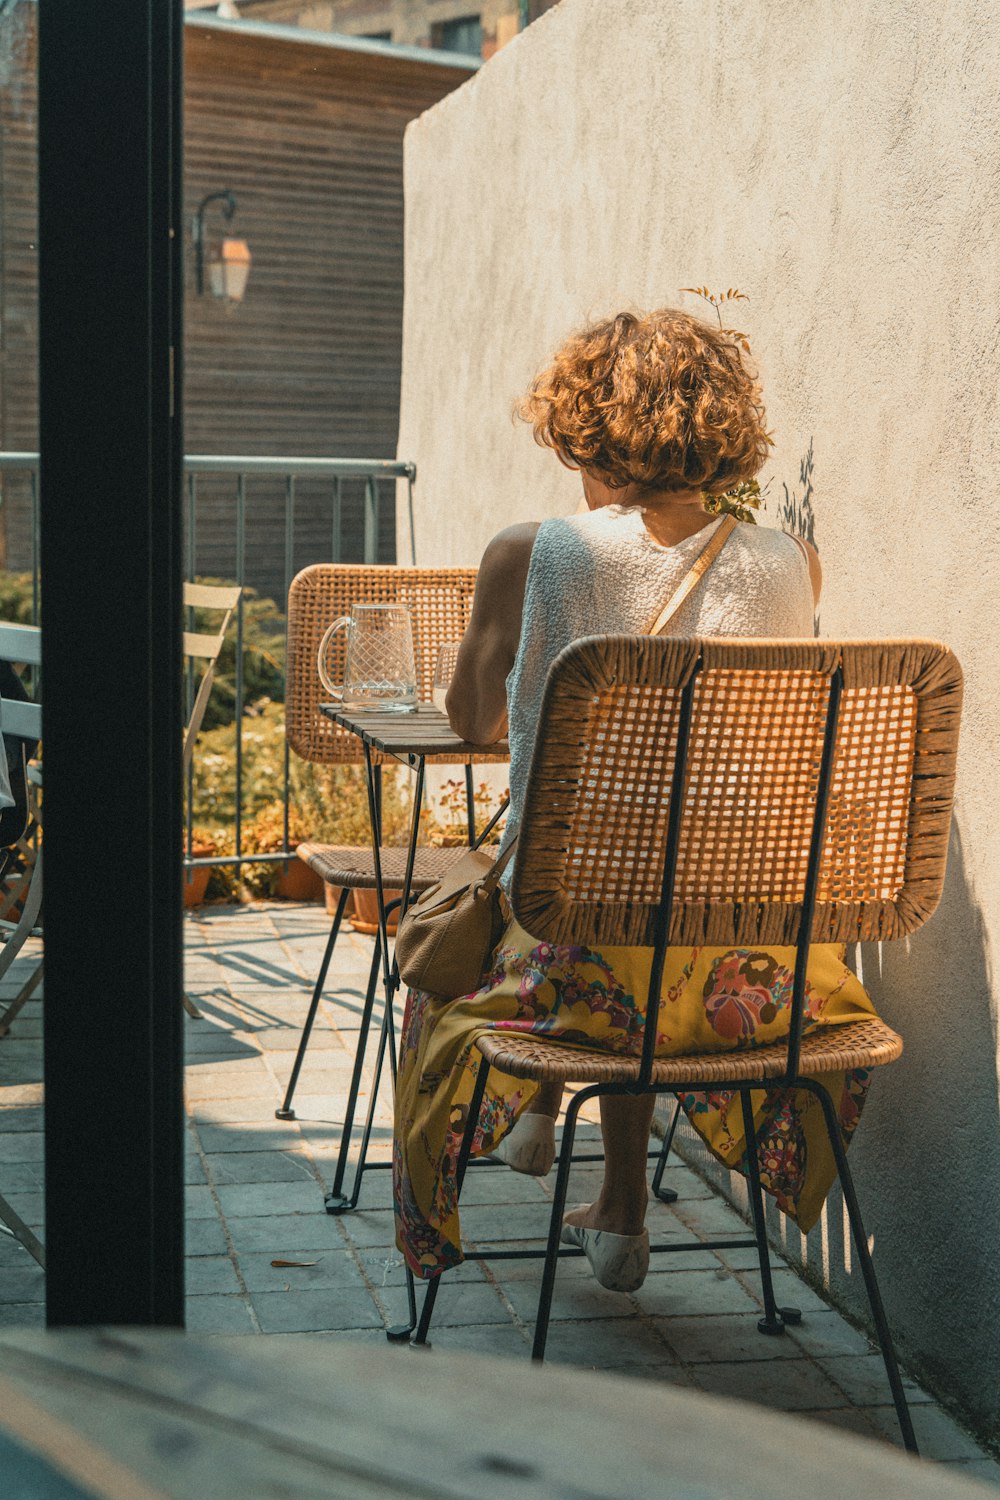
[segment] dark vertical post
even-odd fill
[[[46,0],[39,7],[40,408],[42,621],[45,661],[46,888],[46,1194],[49,1324],[181,1324],[183,1320],[183,1163],[181,1046],[181,476],[182,220],[180,215],[182,23],[181,0],[109,0],[82,8],[77,0]],[[112,837],[117,876],[102,905],[95,899]]]

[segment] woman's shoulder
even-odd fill
[[[751,552],[770,572],[777,571],[793,578],[807,577],[814,596],[818,602],[822,578],[820,560],[814,547],[805,539],[771,526],[745,525],[738,528],[736,533],[745,549]]]

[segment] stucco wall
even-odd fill
[[[908,1358],[941,1393],[958,1398],[982,1430],[1000,1438],[1000,1129],[998,1123],[996,958],[1000,928],[996,661],[1000,606],[998,261],[1000,242],[1000,14],[991,0],[895,0],[827,6],[772,0],[566,0],[409,129],[406,141],[406,301],[400,454],[417,462],[416,559],[423,563],[472,563],[501,524],[574,509],[578,482],[509,420],[512,400],[559,338],[583,319],[628,305],[696,304],[677,290],[691,283],[741,287],[752,299],[738,313],[761,366],[777,446],[770,466],[772,522],[785,495],[799,521],[812,517],[826,577],[820,627],[825,635],[926,634],[950,641],[968,673],[958,808],[945,901],[931,926],[910,941],[861,954],[863,974],[883,1014],[907,1039],[904,1059],[877,1079],[852,1155],[891,1321]],[[845,1252],[839,1201],[803,1251],[846,1307],[861,1312],[864,1292]],[[401,515],[400,560],[409,558],[409,535]]]

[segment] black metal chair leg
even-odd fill
[[[662,1187],[662,1180],[681,1112],[681,1105],[678,1099],[670,1125],[664,1138],[651,1185],[651,1191],[658,1200],[664,1203],[676,1202],[679,1194],[673,1189]]]
[[[490,1068],[485,1059],[481,1059],[471,1100],[465,1129],[456,1165],[457,1202],[460,1197],[476,1131]],[[443,1272],[429,1282],[422,1307],[420,1317],[412,1343],[419,1347],[425,1346]]]
[[[855,1250],[861,1269],[905,1448],[915,1454],[919,1451],[896,1357],[892,1337],[888,1325],[860,1211],[836,1112],[829,1095],[816,1080],[799,1079],[796,1086],[805,1087],[820,1100],[850,1222]]]
[[[329,965],[339,932],[344,911],[349,894],[345,887],[341,893],[331,927],[330,933],[314,988],[308,1013],[303,1028],[292,1071],[282,1106],[275,1111],[276,1119],[289,1121],[296,1118],[292,1100],[325,983]]]
[[[363,1073],[363,1069],[378,983],[378,971],[380,960],[380,937],[376,936],[360,1025],[353,1069],[345,1110],[345,1116],[334,1178],[329,1198],[340,1200],[346,1207],[342,1194],[343,1184],[349,1159],[355,1112]]]
[[[377,1103],[377,1099],[391,1022],[388,1006],[379,1031],[379,1042],[371,1086],[370,1099],[357,1162],[352,1190],[349,1197],[335,1195],[331,1192],[324,1200],[326,1211],[333,1215],[353,1210],[358,1204]]]
[[[558,1261],[558,1254],[572,1159],[574,1138],[579,1109],[584,1101],[594,1096],[589,1090],[583,1090],[571,1098],[565,1114],[545,1259],[536,1320],[531,1359],[540,1363],[544,1358],[554,1285]]]
[[[756,1239],[765,1311],[764,1317],[757,1322],[758,1332],[768,1335],[782,1335],[785,1331],[785,1324],[776,1307],[773,1289],[757,1150],[757,1135],[749,1089],[741,1089],[740,1093],[743,1113],[748,1190]]]

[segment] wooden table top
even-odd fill
[[[842,1500],[846,1494],[891,1500],[983,1500],[996,1491],[954,1474],[953,1467],[922,1464],[897,1449],[800,1418],[663,1384],[521,1361],[338,1341],[248,1336],[226,1340],[152,1330],[112,1329],[12,1333],[0,1339],[0,1458],[5,1478],[24,1476],[17,1491],[0,1485],[4,1495],[29,1494],[38,1500],[193,1500],[256,1500],[279,1495],[285,1500],[597,1500],[818,1500]]]
[[[429,703],[421,703],[410,713],[351,709],[335,703],[320,704],[320,711],[346,730],[356,735],[374,749],[401,758],[424,756],[440,759],[450,756],[457,761],[468,759],[505,759],[509,757],[509,747],[505,739],[488,746],[478,746],[464,740],[454,732],[445,714]]]

